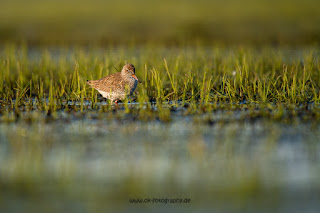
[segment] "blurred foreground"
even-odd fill
[[[10,124],[0,123],[0,212],[105,212],[109,209],[116,211],[141,212],[142,208],[150,212],[162,212],[166,210],[174,210],[178,212],[210,212],[214,210],[221,212],[316,212],[320,207],[320,177],[319,169],[320,161],[320,126],[307,123],[291,124],[286,125],[266,119],[250,120],[244,119],[250,116],[245,111],[219,111],[205,115],[181,117],[179,112],[173,113],[173,119],[168,125],[159,121],[139,122],[129,119],[110,119],[108,113],[98,116],[96,112],[87,112],[84,117],[80,112],[66,117],[66,113],[59,113],[56,121],[49,121],[44,114],[38,113],[39,121],[30,124],[22,121]],[[190,204],[131,204],[128,199],[144,199],[147,198],[191,198]],[[121,108],[116,112],[119,116],[127,114]],[[208,115],[214,122],[207,123]]]

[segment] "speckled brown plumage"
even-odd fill
[[[96,89],[103,97],[112,100],[110,101],[115,101],[124,99],[128,95],[132,95],[132,94],[136,88],[139,81],[137,77],[135,75],[135,67],[131,64],[126,64],[123,68],[121,72],[115,73],[105,77],[98,80],[91,80],[87,82],[90,86]]]

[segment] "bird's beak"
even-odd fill
[[[136,79],[140,84],[141,82],[134,73],[133,75],[132,73],[132,77]]]

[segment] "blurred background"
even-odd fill
[[[153,42],[167,44],[180,44],[218,42],[225,44],[243,43],[258,44],[264,43],[275,44],[314,44],[319,42],[320,36],[320,2],[315,0],[244,0],[240,1],[232,0],[165,0],[157,1],[137,0],[133,1],[129,0],[108,1],[98,0],[50,0],[31,0],[27,1],[19,0],[1,0],[0,27],[0,42],[17,41],[24,41],[31,44],[74,44],[137,43]]]

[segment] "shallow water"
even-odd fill
[[[170,122],[163,122],[157,119],[143,121],[131,118],[132,114],[125,114],[121,104],[111,117],[106,113],[90,110],[84,114],[79,112],[67,113],[62,111],[54,114],[52,119],[47,119],[48,115],[40,112],[28,112],[39,120],[31,122],[21,119],[14,122],[0,123],[0,208],[1,212],[26,212],[43,211],[49,208],[54,211],[88,212],[103,212],[107,209],[138,212],[144,209],[153,212],[172,210],[180,212],[200,212],[209,212],[213,209],[224,212],[236,211],[255,212],[316,212],[320,207],[320,140],[319,123],[299,122],[285,123],[264,118],[256,119],[246,119],[247,112],[243,110],[229,111],[217,111],[201,114],[183,115],[183,109],[172,112]],[[190,204],[158,204],[153,203],[133,204],[128,200],[138,198],[190,198]]]

